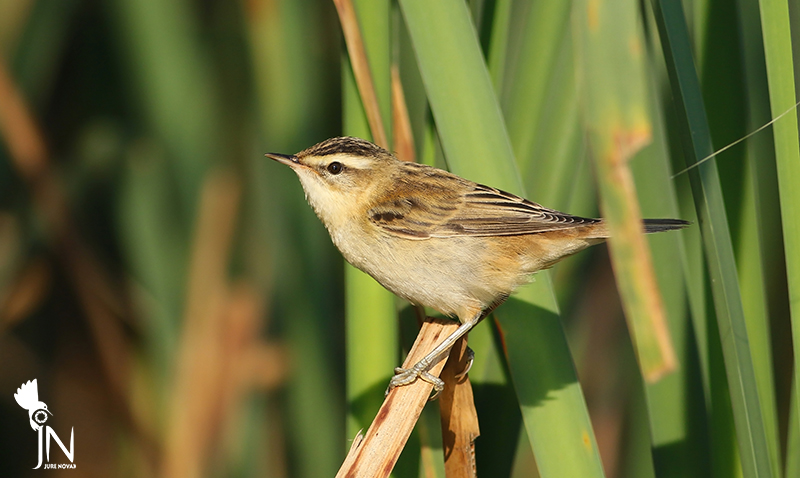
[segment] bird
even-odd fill
[[[334,244],[349,263],[368,274],[388,290],[415,305],[429,307],[460,321],[460,327],[411,368],[396,368],[387,390],[412,383],[419,378],[433,385],[434,396],[443,389],[444,383],[428,371],[434,364],[445,358],[453,344],[509,297],[515,289],[531,280],[534,273],[552,266],[562,259],[608,239],[609,233],[606,223],[601,219],[579,217],[548,208],[513,194],[465,179],[447,171],[422,164],[398,160],[392,153],[366,140],[353,137],[334,137],[292,155],[267,153],[267,157],[291,168],[299,178],[307,201],[326,228]],[[643,222],[644,233],[681,229],[690,223],[679,219],[648,219]]]
[[[52,412],[50,412],[47,405],[38,399],[38,386],[37,379],[33,379],[21,385],[17,390],[14,397],[19,405],[23,408],[28,410],[31,427],[37,432],[42,426],[35,420],[34,414],[39,411],[44,410],[52,416]],[[43,423],[47,420],[45,414],[44,419],[38,420]]]

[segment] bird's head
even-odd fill
[[[348,220],[352,215],[361,213],[368,204],[367,199],[376,188],[388,185],[392,180],[398,161],[391,153],[365,140],[351,137],[338,137],[324,141],[294,155],[268,153],[266,156],[292,168],[299,178],[309,203],[326,226],[334,227],[342,221]]]

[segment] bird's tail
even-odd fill
[[[654,233],[680,229],[691,224],[687,221],[676,219],[643,219],[644,233]],[[601,221],[587,227],[582,232],[583,237],[591,239],[598,239],[597,243],[607,239],[610,235],[606,221]]]
[[[690,225],[690,222],[678,219],[646,219],[643,221],[645,233],[653,233],[681,229]]]

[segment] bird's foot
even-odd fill
[[[412,367],[407,369],[400,367],[395,368],[395,374],[392,378],[386,392],[387,395],[392,389],[396,387],[408,385],[416,381],[418,378],[433,385],[434,393],[428,400],[434,400],[444,388],[444,381],[427,371],[431,365],[423,359]]]
[[[465,353],[467,359],[467,363],[463,371],[459,373],[455,376],[456,381],[461,381],[468,373],[471,369],[474,363],[475,354],[473,350],[469,347],[467,347]]]

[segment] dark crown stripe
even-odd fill
[[[361,156],[369,156],[374,157],[389,153],[385,150],[374,144],[363,139],[351,137],[339,137],[332,138],[317,144],[297,154],[298,157],[314,156],[324,156],[343,153]]]

